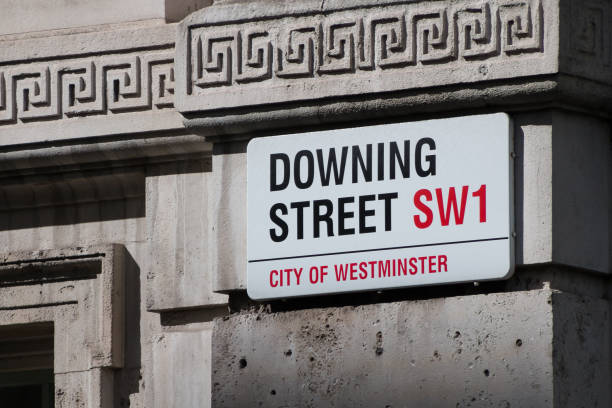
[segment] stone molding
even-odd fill
[[[0,54],[3,59],[0,63],[0,145],[9,145],[55,141],[59,140],[182,129],[181,116],[173,109],[174,97],[174,24],[132,29],[117,29],[113,32],[61,34],[42,39],[24,38],[0,41]],[[23,48],[30,48],[30,55],[23,54]]]
[[[174,80],[173,55],[170,51],[160,53],[135,53],[127,56],[117,55],[33,64],[22,64],[12,67],[4,67],[0,73],[0,124],[8,125],[38,120],[66,119],[71,117],[104,114],[114,114],[131,111],[164,109],[173,106]]]
[[[256,130],[401,115],[487,107],[497,110],[519,109],[529,103],[548,107],[571,106],[609,113],[612,97],[612,3],[608,0],[490,0],[478,2],[467,0],[386,0],[262,1],[220,2],[189,15],[179,24],[140,24],[57,31],[45,36],[38,33],[0,37],[0,146],[17,146],[63,142],[79,144],[78,140],[128,135],[131,140],[153,133],[194,132],[216,140],[228,139],[226,134],[247,134]]]
[[[293,4],[260,2],[260,8],[271,8],[267,15],[250,19],[246,12],[230,7],[200,10],[183,22],[177,47],[180,57],[177,61],[179,98],[177,104],[180,111],[202,111],[267,104],[429,87],[460,82],[474,82],[504,78],[553,73],[558,68],[555,59],[549,58],[555,51],[554,38],[546,34],[547,26],[543,15],[555,13],[552,2],[539,0],[491,0],[476,3],[465,0],[458,2],[444,1],[428,2],[384,1],[329,2],[322,7],[318,2],[304,2],[303,10]]]
[[[55,401],[57,407],[111,407],[113,392],[112,369],[124,367],[124,269],[129,256],[121,244],[80,248],[10,253],[0,257],[0,325],[9,325],[54,322],[54,370],[56,386]]]
[[[436,112],[512,111],[536,108],[566,108],[607,115],[612,105],[612,3],[608,0],[491,0],[476,2],[468,0],[421,1],[417,0],[340,0],[291,2],[262,0],[245,3],[219,3],[188,16],[179,26],[176,49],[176,107],[185,117],[185,127],[214,141],[228,141],[276,128],[288,130],[301,126],[369,120],[377,121],[380,117],[430,115]]]

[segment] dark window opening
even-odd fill
[[[54,408],[53,348],[53,323],[40,324],[0,326],[0,406],[19,408]]]

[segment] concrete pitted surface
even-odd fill
[[[445,298],[350,307],[304,310],[272,314],[248,313],[217,320],[213,336],[213,407],[387,407],[549,407],[553,406],[553,345],[552,290],[545,289],[531,291]]]

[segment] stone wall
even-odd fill
[[[612,3],[608,0],[509,0],[469,1],[327,0],[178,1],[140,0],[136,2],[5,2],[0,18],[0,250],[0,326],[52,321],[55,327],[54,362],[57,407],[301,407],[500,406],[541,407],[610,406],[610,314],[612,146],[610,124],[612,92]],[[435,118],[506,111],[514,122],[516,274],[507,281],[256,302],[246,296],[246,145],[251,138],[340,127]]]

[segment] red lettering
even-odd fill
[[[318,268],[316,266],[312,266],[309,271],[310,283],[313,284],[317,283],[319,274]],[[313,273],[314,271],[314,275]]]
[[[297,281],[297,285],[300,285],[300,277],[303,270],[303,268],[300,268],[299,271],[296,269],[294,269],[296,276]]]
[[[389,276],[391,271],[390,272],[391,267],[389,259],[385,261],[378,261],[379,274],[379,278],[382,277],[386,277],[388,272]]]
[[[290,286],[290,280],[291,272],[293,272],[293,269],[285,269],[284,272],[286,273],[287,277],[287,281],[286,286]],[[282,284],[281,285],[282,287]]]
[[[436,256],[430,256],[428,257],[429,265],[429,273],[435,273],[438,271],[435,269],[436,263]]]
[[[433,220],[433,212],[427,205],[422,202],[422,197],[424,196],[427,202],[432,200],[432,195],[430,191],[426,189],[422,189],[417,191],[414,197],[414,204],[416,208],[422,212],[425,216],[425,221],[421,221],[420,216],[415,214],[413,218],[415,224],[419,229],[423,229],[428,227],[432,224]]]
[[[377,263],[377,261],[370,261],[369,264],[371,268],[371,278],[374,279],[374,273],[375,267]]]
[[[418,260],[412,256],[409,260],[410,269],[409,271],[411,275],[415,275],[417,273],[418,269],[416,262]]]
[[[402,275],[402,271],[404,276],[407,276],[407,259],[405,258],[401,259],[399,259],[397,260],[398,264],[398,275]]]
[[[442,272],[447,272],[447,256],[445,255],[439,255],[438,258],[439,271]]]
[[[269,280],[270,278],[270,286],[273,287],[277,287],[278,285],[278,278],[275,282],[273,279],[273,275],[278,275],[278,271],[276,270],[272,270],[270,273]]]
[[[351,263],[350,266],[350,280],[357,280],[356,271],[357,273],[357,263]]]
[[[482,184],[480,187],[476,192],[472,193],[472,197],[477,197],[479,200],[479,219],[480,223],[485,223],[486,221],[486,185]]]
[[[444,200],[442,190],[441,188],[435,189],[442,226],[448,226],[450,221],[451,207],[455,218],[455,224],[459,225],[463,224],[468,190],[468,186],[463,186],[462,188],[460,208],[458,210],[455,191],[454,187],[449,187],[448,202],[445,209],[444,206]]]
[[[320,270],[321,274],[321,283],[323,283],[324,279],[324,277],[329,273],[327,272],[328,266],[326,265],[322,266],[321,266]]]
[[[362,279],[366,279],[367,277],[367,263],[365,262],[360,262],[359,265],[359,271],[360,269],[359,278]]]
[[[423,256],[418,258],[421,262],[421,273],[424,274],[425,272],[425,265],[424,263],[427,258],[428,257]]]
[[[340,264],[338,268],[338,264],[337,264],[335,265],[334,265],[336,277],[337,281],[346,281],[349,268],[349,264],[345,265]]]

